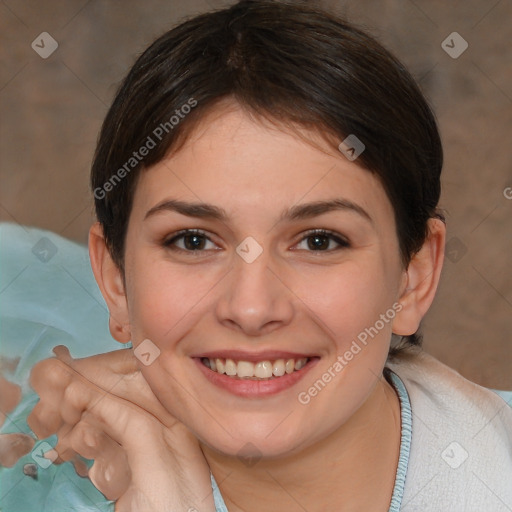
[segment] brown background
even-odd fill
[[[424,321],[425,349],[472,380],[490,387],[512,390],[512,200],[505,199],[504,190],[512,185],[512,2],[508,0],[421,1],[403,0],[330,0],[323,3],[369,30],[402,59],[420,82],[437,112],[446,153],[441,206],[446,210],[449,243],[442,283],[435,302]],[[180,2],[176,0],[125,1],[101,0],[44,1],[6,0],[0,5],[1,60],[0,95],[0,152],[1,164],[0,219],[41,227],[86,244],[87,229],[92,221],[92,197],[88,189],[88,172],[98,130],[119,81],[145,46],[183,17],[231,3],[218,0]],[[43,59],[31,49],[31,42],[43,31],[49,32],[60,45],[48,59]],[[454,31],[460,33],[470,46],[458,59],[452,59],[440,45]]]

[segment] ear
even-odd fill
[[[429,233],[427,239],[419,252],[414,255],[405,273],[404,283],[401,290],[401,295],[398,301],[402,307],[397,313],[393,322],[393,333],[404,336],[413,334],[418,330],[420,323],[433,301],[438,285],[443,264],[446,233],[445,223],[436,218],[431,218],[428,223]]]
[[[113,338],[122,343],[128,343],[131,339],[131,334],[126,296],[124,286],[123,278],[120,270],[114,262],[107,248],[102,228],[99,222],[97,222],[91,226],[89,233],[89,254],[92,268],[95,278],[108,307],[110,314],[109,324],[110,332]]]

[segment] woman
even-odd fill
[[[193,17],[162,36],[141,55],[119,89],[101,130],[91,176],[98,222],[90,229],[89,248],[94,274],[110,311],[110,332],[115,339],[134,348],[75,361],[63,347],[33,370],[32,385],[42,398],[30,417],[30,426],[40,438],[57,432],[59,462],[81,456],[96,460],[89,477],[118,510],[277,511],[365,510],[372,511],[506,510],[512,506],[512,412],[498,396],[466,380],[419,349],[418,328],[434,297],[443,263],[445,225],[438,211],[442,149],[433,114],[407,70],[374,39],[334,16],[307,6],[262,0],[240,2],[230,8]]]

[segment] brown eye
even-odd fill
[[[205,233],[199,230],[182,230],[171,237],[164,242],[164,246],[172,250],[179,250],[189,252],[203,252],[208,242],[214,245]],[[178,242],[183,241],[181,245]]]
[[[307,249],[316,252],[331,252],[338,249],[350,247],[350,243],[344,238],[332,232],[325,230],[317,229],[306,233],[306,234],[302,239],[300,243],[307,241]],[[329,249],[331,242],[338,244],[338,247]]]

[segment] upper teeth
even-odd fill
[[[282,376],[286,373],[289,374],[304,367],[307,362],[308,358],[294,359],[280,359],[273,361],[266,360],[255,363],[247,361],[235,361],[231,359],[216,359],[202,358],[202,362],[213,371],[230,376],[242,378],[270,378],[273,376],[278,377]]]

